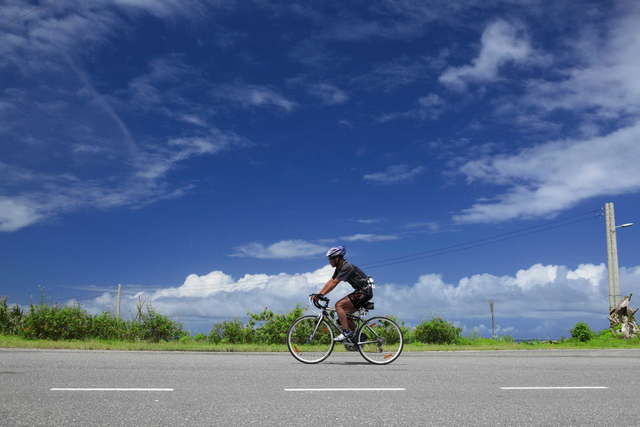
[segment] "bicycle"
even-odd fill
[[[336,310],[328,308],[329,299],[318,294],[318,301],[312,301],[315,294],[311,294],[309,298],[311,303],[322,312],[318,315],[305,315],[295,320],[289,329],[287,336],[288,349],[295,359],[303,363],[314,364],[324,361],[332,352],[335,346],[334,331],[340,334],[341,329],[336,319]],[[404,341],[401,329],[392,319],[381,316],[364,319],[369,310],[374,309],[374,302],[368,302],[356,312],[346,315],[357,324],[353,343],[342,342],[348,350],[353,351],[357,349],[364,359],[373,364],[380,365],[386,365],[396,360],[402,352]]]

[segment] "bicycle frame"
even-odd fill
[[[309,337],[309,341],[311,341],[315,335],[322,321],[325,320],[338,334],[342,333],[342,329],[337,319],[335,319],[328,313],[336,313],[337,310],[326,307],[320,309],[321,313],[318,318],[318,321],[312,333]],[[361,317],[368,314],[368,310],[361,308],[355,312],[347,314],[347,317],[355,322],[356,326],[354,334],[358,332],[367,321]],[[354,343],[354,345],[359,345],[372,343],[376,343],[378,341],[365,341]],[[368,327],[368,331],[372,333],[374,336],[379,338],[379,335],[372,329]],[[358,312],[358,315],[354,314]]]

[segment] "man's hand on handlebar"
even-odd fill
[[[326,308],[328,305],[329,299],[325,297],[321,294],[311,294],[310,296],[313,303],[317,308]],[[320,305],[319,301],[323,301],[327,303],[324,306]]]

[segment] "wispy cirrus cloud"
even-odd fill
[[[555,214],[584,200],[598,196],[622,194],[640,191],[640,175],[636,172],[640,159],[640,123],[604,136],[581,140],[552,141],[509,155],[503,155],[467,162],[460,169],[470,182],[477,181],[494,184],[507,189],[504,193],[498,195],[491,200],[478,202],[453,217],[458,223],[495,222],[518,218],[527,218]]]
[[[399,164],[387,167],[384,171],[366,174],[362,177],[366,181],[382,184],[394,184],[411,180],[425,171],[424,167],[420,166],[412,168],[405,164]]]
[[[336,86],[332,84],[323,82],[310,85],[307,87],[307,91],[312,95],[320,99],[324,104],[328,105],[332,105],[343,104],[349,100],[349,96],[342,90]]]
[[[359,218],[361,219],[356,219],[355,221],[362,224],[374,224],[382,222],[384,220],[381,218]]]
[[[75,0],[62,0],[53,5],[30,6],[24,2],[9,0],[7,13],[0,16],[0,73],[12,72],[11,87],[0,91],[0,123],[0,137],[15,147],[0,169],[0,231],[15,231],[55,216],[79,209],[105,209],[123,206],[141,206],[158,200],[179,197],[192,188],[191,184],[171,182],[169,174],[178,164],[196,156],[214,155],[230,149],[250,146],[251,142],[237,134],[211,125],[202,118],[200,105],[184,102],[181,92],[186,85],[207,85],[179,55],[168,55],[150,60],[147,72],[131,78],[125,87],[110,93],[96,89],[98,77],[89,75],[82,63],[83,53],[99,48],[126,28],[141,14],[151,14],[161,19],[196,18],[204,7],[218,7],[199,0],[189,0],[185,2],[130,0],[86,3]],[[160,114],[183,124],[174,135],[168,134],[162,137],[135,134],[128,125],[128,115],[134,112],[156,120]],[[52,157],[65,161],[49,162]],[[133,13],[128,19],[122,13]]]
[[[578,123],[578,135],[571,138],[547,141],[514,153],[486,156],[464,163],[459,170],[471,182],[477,181],[497,185],[503,190],[490,198],[479,201],[454,216],[454,220],[461,223],[488,222],[552,215],[593,197],[635,193],[640,192],[640,178],[636,171],[640,156],[640,86],[635,76],[640,72],[640,62],[637,52],[640,47],[640,31],[636,24],[640,14],[640,8],[635,2],[618,5],[619,9],[600,36],[570,41],[566,45],[575,48],[566,54],[579,64],[561,68],[556,78],[549,80],[534,79],[528,82],[525,95],[512,108],[522,110],[519,115],[541,117],[559,110],[573,115]]]
[[[542,113],[551,113],[557,110],[579,113],[585,122],[597,122],[603,120],[637,118],[640,114],[640,86],[637,77],[640,73],[640,32],[637,23],[640,18],[640,5],[636,2],[621,2],[616,5],[614,16],[599,33],[590,32],[583,36],[577,36],[567,42],[568,52],[571,58],[570,64],[559,68],[556,79],[532,79],[527,82],[527,90],[523,101],[525,105],[537,107]]]
[[[220,85],[210,92],[214,98],[230,101],[243,107],[275,107],[290,113],[297,107],[297,103],[287,98],[276,91],[266,86],[238,83]]]
[[[382,123],[400,119],[435,120],[441,115],[444,109],[445,101],[438,95],[433,93],[419,98],[417,102],[417,107],[403,112],[386,113],[378,117],[378,121]]]
[[[246,257],[264,259],[282,259],[301,258],[313,256],[326,253],[327,247],[302,240],[283,240],[267,246],[261,243],[254,242],[236,247],[231,255],[235,257]]]
[[[398,235],[384,234],[359,233],[358,233],[352,235],[342,236],[340,239],[351,242],[361,241],[364,242],[376,242],[383,241],[396,240],[400,238]]]
[[[468,83],[477,83],[490,82],[498,78],[499,68],[508,63],[520,64],[525,63],[534,63],[541,60],[532,47],[525,33],[514,25],[503,20],[497,20],[487,26],[484,31],[481,38],[481,48],[477,57],[473,59],[471,65],[465,65],[458,67],[449,67],[439,76],[439,81],[444,84],[456,89],[464,89]]]

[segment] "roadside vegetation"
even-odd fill
[[[0,347],[62,349],[88,349],[245,352],[270,352],[287,351],[286,334],[291,323],[305,311],[299,306],[287,313],[279,314],[267,309],[259,313],[248,313],[248,321],[230,320],[214,324],[209,333],[192,335],[180,324],[158,313],[148,304],[140,302],[134,319],[128,320],[119,319],[107,312],[92,316],[78,305],[62,306],[44,304],[32,305],[26,310],[17,305],[9,306],[6,298],[0,298]],[[624,339],[613,336],[609,329],[594,333],[585,322],[578,322],[570,332],[571,337],[552,341],[538,340],[519,342],[508,336],[502,336],[491,339],[475,336],[461,337],[461,329],[440,318],[434,318],[411,328],[400,322],[405,340],[405,351],[523,349],[620,348],[640,347],[640,338]],[[339,344],[336,351],[344,350]]]

